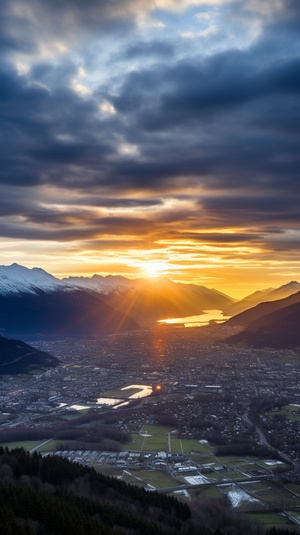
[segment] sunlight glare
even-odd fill
[[[162,272],[166,270],[166,265],[162,262],[153,261],[153,262],[150,261],[145,264],[144,268],[145,276],[148,278],[156,278],[162,275]]]

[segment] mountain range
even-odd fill
[[[137,321],[155,321],[169,317],[178,317],[201,313],[205,310],[212,309],[223,309],[230,306],[235,302],[232,298],[218,291],[201,286],[190,284],[175,283],[166,278],[140,279],[131,280],[120,276],[112,276],[102,277],[97,274],[90,278],[82,277],[70,277],[62,280],[68,285],[75,288],[94,291],[101,295],[102,300],[117,310],[129,315]]]
[[[269,288],[252,294],[237,302],[230,297],[213,289],[191,284],[176,283],[165,278],[147,279],[130,279],[120,276],[69,277],[61,280],[39,268],[30,269],[16,264],[9,266],[0,266],[0,334],[12,338],[32,339],[40,337],[89,337],[138,329],[148,323],[162,319],[201,314],[203,311],[217,309],[232,317],[224,324],[228,327],[240,327],[242,331],[227,340],[231,343],[240,343],[257,346],[286,347],[300,346],[300,329],[300,283],[293,281],[278,288]]]
[[[206,309],[223,309],[234,303],[233,299],[215,290],[211,290],[203,286],[190,285],[177,283],[162,278],[151,280],[141,279],[131,280],[118,276],[103,277],[96,275],[90,278],[80,277],[76,278],[72,277],[61,280],[39,268],[30,269],[16,264],[9,266],[0,266],[0,333],[9,337],[31,338],[36,337],[96,336],[102,333],[115,333],[139,328],[141,323],[172,317],[199,314]]]

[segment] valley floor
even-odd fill
[[[55,453],[94,467],[99,471],[147,488],[173,494],[189,502],[207,497],[227,498],[229,506],[267,525],[298,525],[300,516],[299,436],[300,432],[300,358],[298,353],[290,350],[252,349],[225,345],[220,338],[214,338],[214,328],[192,329],[158,327],[145,331],[105,337],[98,340],[32,342],[35,346],[56,356],[62,361],[59,367],[45,373],[2,377],[0,396],[1,417],[0,432],[1,444],[11,447],[18,445],[47,454]],[[149,396],[139,385],[147,386]]]

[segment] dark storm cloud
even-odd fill
[[[78,187],[78,176],[72,177],[65,166],[75,163],[87,171],[82,180],[82,187],[103,183],[114,188],[151,187],[160,189],[169,188],[180,177],[184,187],[188,176],[191,181],[209,180],[213,174],[217,187],[227,174],[227,187],[239,182],[239,173],[260,168],[265,174],[286,171],[293,174],[297,172],[299,163],[296,139],[288,139],[266,131],[277,124],[279,132],[284,114],[286,128],[300,128],[292,108],[299,116],[294,95],[298,100],[300,63],[298,59],[270,67],[264,73],[256,72],[253,68],[242,74],[243,61],[238,61],[232,52],[209,60],[206,65],[195,65],[185,62],[168,69],[142,71],[128,76],[119,97],[112,100],[121,115],[101,122],[98,118],[98,109],[92,98],[83,99],[71,90],[60,88],[50,91],[37,84],[31,84],[11,71],[1,71],[1,90],[2,104],[0,111],[5,129],[3,141],[8,148],[0,174],[0,180],[19,183],[58,182]],[[116,152],[114,135],[116,129],[133,143],[139,143],[144,157],[141,161],[136,155],[110,159]],[[281,162],[272,160],[276,146],[287,158]],[[148,135],[149,121],[156,122],[154,132]],[[172,93],[163,92],[166,85],[173,85]],[[259,115],[255,112],[265,99],[264,108]],[[160,141],[160,132],[165,132],[163,147]],[[256,121],[256,132],[249,126]],[[277,106],[276,98],[280,98],[281,107]],[[42,72],[44,77],[47,70],[43,65]],[[162,88],[156,97],[157,88]],[[70,135],[70,139],[61,137]]]
[[[68,89],[60,88],[50,91],[44,86],[16,75],[12,70],[2,69],[0,73],[0,118],[2,125],[0,140],[3,155],[0,176],[0,181],[4,183],[26,185],[49,182],[58,183],[66,182],[73,184],[67,168],[62,166],[75,163],[96,169],[101,172],[101,156],[109,157],[112,151],[111,147],[105,136],[99,136],[98,129],[100,129],[97,106],[93,100],[85,100]],[[82,183],[88,182],[87,176],[82,176]]]
[[[115,107],[122,112],[131,112],[135,107],[139,112],[137,118],[138,124],[146,129],[157,130],[169,129],[170,127],[189,123],[193,124],[203,122],[218,113],[234,110],[253,101],[279,94],[284,98],[290,95],[298,95],[300,91],[300,58],[294,58],[283,61],[274,62],[266,68],[257,68],[254,58],[243,52],[229,51],[218,55],[203,62],[197,62],[186,60],[168,68],[164,67],[159,70],[146,70],[130,74],[127,79],[119,96],[113,99]],[[161,88],[157,99],[157,88]]]
[[[269,66],[257,65],[256,55],[250,51],[243,52],[229,51],[200,62],[186,60],[168,68],[142,70],[129,75],[118,97],[113,100],[115,107],[123,114],[130,118],[130,125],[140,137],[143,132],[145,141],[143,146],[144,154],[156,154],[150,162],[129,161],[119,170],[123,177],[127,176],[137,187],[139,179],[141,187],[151,180],[156,184],[165,180],[166,184],[177,177],[191,177],[192,183],[196,179],[210,187],[240,187],[246,190],[254,185],[258,187],[268,186],[284,187],[283,181],[298,188],[299,156],[298,141],[295,135],[299,133],[300,117],[299,103],[300,81],[300,61],[299,57],[276,61],[272,57]],[[165,134],[163,148],[158,147],[161,133]],[[246,175],[249,183],[241,183]],[[172,137],[172,145],[167,143]]]
[[[299,140],[300,120],[300,57],[296,47],[298,34],[294,34],[292,47],[290,33],[300,19],[299,3],[287,0],[285,13],[266,19],[260,39],[244,50],[230,49],[203,57],[193,51],[180,60],[176,58],[176,47],[169,41],[136,39],[119,54],[119,62],[141,61],[133,70],[122,69],[110,70],[114,84],[94,82],[94,91],[81,95],[71,88],[79,66],[71,55],[35,61],[25,76],[19,76],[7,57],[0,71],[0,148],[1,152],[0,183],[11,185],[9,202],[0,201],[0,215],[23,215],[28,224],[28,236],[23,225],[3,223],[0,231],[3,236],[55,239],[93,238],[102,233],[146,233],[158,233],[164,224],[174,234],[200,241],[206,237],[188,233],[188,229],[207,228],[215,221],[222,226],[242,224],[259,228],[258,236],[245,232],[237,236],[218,235],[220,241],[240,242],[261,239],[261,229],[273,226],[297,226],[299,219],[297,209],[300,190],[299,172],[300,166]],[[43,32],[54,41],[59,36],[69,39],[78,32],[107,32],[131,26],[130,15],[147,2],[59,0],[47,1],[30,0],[18,3],[22,8],[19,15],[13,14],[10,2],[4,1],[0,7],[1,44],[4,52],[22,50],[27,54],[37,49]],[[163,206],[163,195],[177,197],[191,188],[190,201],[196,200],[199,187],[214,192],[201,198],[198,211],[180,211],[141,218],[98,217],[79,208],[84,205],[108,208],[146,208]],[[34,186],[58,186],[78,194],[78,200],[61,199],[62,203],[78,203],[78,209],[67,209],[64,214],[54,210],[40,208],[41,198],[35,197]],[[116,112],[101,117],[100,106],[102,99],[114,105]],[[24,195],[22,204],[17,186],[28,187],[28,196]],[[124,143],[137,148],[125,155],[121,150]],[[142,63],[150,56],[157,62],[149,68]],[[149,195],[141,200],[134,197],[136,191]],[[207,239],[217,242],[216,235],[210,234]],[[21,31],[9,33],[10,26]],[[279,34],[281,46],[276,46]]]
[[[223,221],[230,219],[230,223],[234,226],[240,224],[248,227],[248,228],[262,225],[268,233],[272,231],[265,226],[276,225],[278,230],[279,226],[281,229],[288,228],[292,225],[295,228],[300,228],[299,214],[300,196],[292,192],[288,195],[288,190],[283,197],[283,191],[277,197],[269,195],[263,197],[253,196],[238,196],[218,198],[214,197],[206,198],[200,201],[199,205],[210,214],[223,219]],[[272,232],[277,232],[274,228]]]
[[[107,217],[101,218],[75,212],[72,214],[62,214],[57,212],[45,211],[40,210],[35,212],[29,213],[24,217],[22,222],[11,220],[6,220],[0,221],[0,236],[7,238],[12,238],[34,240],[43,240],[68,241],[94,239],[101,236],[111,235],[120,236],[136,236],[141,238],[152,232],[149,227],[149,220],[137,217]]]

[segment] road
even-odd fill
[[[267,447],[271,452],[275,453],[279,456],[289,464],[293,466],[295,471],[300,472],[300,464],[295,461],[287,454],[273,447],[268,441],[265,435],[261,429],[251,421],[247,413],[246,412],[243,416],[244,420],[246,421],[249,426],[251,426],[255,427],[255,430],[259,438],[259,443]]]
[[[52,441],[55,438],[52,438],[48,439],[42,443],[35,447],[30,450],[30,453],[32,453],[37,450],[41,448],[43,446]]]

